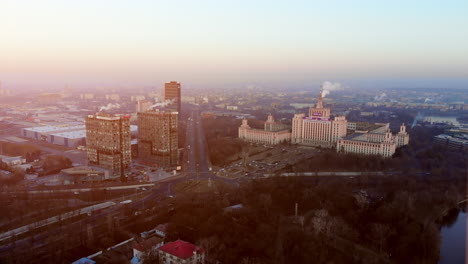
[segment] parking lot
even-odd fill
[[[257,145],[252,148],[256,154],[249,155],[245,158],[234,162],[222,168],[217,168],[217,174],[220,176],[229,178],[250,177],[252,178],[261,177],[265,174],[269,174],[274,173],[282,169],[287,165],[296,163],[313,156],[321,150],[310,147],[287,146],[283,145],[273,146],[261,146]]]

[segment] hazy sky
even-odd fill
[[[432,80],[468,80],[468,1],[395,0],[389,1],[368,0],[286,1],[225,0],[149,1],[87,0],[74,1],[60,0],[0,0],[0,79],[5,85],[61,86],[67,84],[72,86],[89,85],[158,85],[165,80],[177,80],[197,86],[208,86],[226,83],[260,83],[297,84],[332,80],[390,80],[418,80],[428,82]]]

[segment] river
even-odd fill
[[[439,264],[461,264],[465,263],[466,237],[467,217],[466,212],[455,210],[444,220],[445,224],[442,227],[440,232],[441,236],[440,257]]]

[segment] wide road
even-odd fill
[[[200,116],[198,111],[194,111],[191,116],[191,120],[187,126],[187,142],[190,142],[190,149],[188,155],[189,159],[187,164],[189,165],[186,172],[188,179],[208,179],[220,181],[232,185],[238,185],[238,182],[234,179],[230,179],[218,176],[214,174],[211,170],[211,165],[206,148],[206,140],[204,134],[202,123]]]
[[[222,181],[231,185],[237,185],[236,180],[223,178],[213,174],[210,170],[210,164],[207,155],[203,130],[200,117],[198,111],[193,111],[190,119],[187,124],[187,134],[185,150],[182,162],[183,167],[183,171],[182,175],[170,178],[158,183],[157,187],[153,188],[151,194],[140,200],[134,201],[128,205],[135,210],[140,210],[145,206],[145,202],[162,200],[165,197],[174,195],[173,188],[175,184],[189,180],[200,179],[209,179]],[[113,206],[80,221],[71,223],[65,223],[62,227],[45,230],[38,234],[22,238],[0,246],[0,259],[8,255],[9,251],[14,250],[17,252],[35,250],[39,249],[46,246],[48,237],[60,234],[64,232],[70,235],[78,235],[83,231],[82,227],[88,225],[94,227],[103,224],[106,220],[107,215],[111,214],[122,215],[126,207],[120,206]]]

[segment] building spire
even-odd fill
[[[323,108],[323,99],[322,95],[323,89],[321,89],[319,95],[317,104],[316,108]]]

